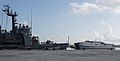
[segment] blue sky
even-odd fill
[[[19,22],[30,22],[30,15],[32,10],[33,33],[33,35],[38,35],[40,40],[41,41],[45,41],[48,39],[53,40],[56,42],[67,42],[67,36],[70,36],[70,42],[72,43],[80,41],[89,40],[99,40],[105,42],[117,44],[120,44],[120,6],[120,0],[34,0],[36,1],[30,0],[0,0],[0,9],[2,9],[2,7],[4,4],[8,4],[15,10],[19,13],[19,17],[18,15],[17,20]],[[0,17],[2,17],[2,11],[0,11]],[[3,17],[4,20],[6,18],[4,14]],[[5,20],[3,23],[3,24],[5,28]],[[9,29],[10,25],[9,27],[10,24],[8,23]],[[0,18],[0,22],[2,21]],[[9,20],[8,22],[10,22]],[[10,21],[10,18],[9,19]]]

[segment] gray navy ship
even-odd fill
[[[12,9],[8,6],[10,5],[4,5],[4,7],[3,12],[8,16],[12,18],[12,31],[11,29],[8,33],[7,29],[2,29],[2,27],[0,24],[0,49],[43,49],[47,50],[51,49],[55,50],[56,49],[66,49],[69,44],[70,43],[54,43],[49,40],[45,42],[47,43],[41,44],[39,43],[39,39],[38,36],[32,36],[31,27],[29,27],[28,25],[20,24],[19,24],[15,21],[17,21],[16,17],[18,16],[18,13],[15,12],[17,11],[13,12]]]
[[[95,41],[87,41],[83,42],[79,42],[75,43],[74,42],[75,48],[76,49],[78,50],[79,49],[85,50],[86,49],[103,49],[114,50],[115,49],[115,45],[111,44],[103,43],[105,42]]]
[[[48,40],[45,42],[40,43],[42,44],[35,45],[31,48],[33,49],[37,49],[48,50],[66,50],[69,45],[69,43],[55,43],[54,41]]]

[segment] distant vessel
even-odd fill
[[[70,43],[70,37],[68,35],[68,42],[69,44],[67,48],[66,49],[67,51],[76,50],[72,48],[71,47],[69,41]]]
[[[45,41],[47,42],[43,42],[40,44],[32,47],[32,49],[36,49],[47,50],[66,50],[67,46],[68,48],[69,43],[54,43],[53,41],[49,40]]]
[[[80,42],[74,43],[75,47],[75,49],[83,49],[81,50],[90,49],[108,49],[112,50],[115,49],[114,45],[112,44],[107,44],[103,42],[97,41],[87,41],[83,42]]]

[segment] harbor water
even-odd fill
[[[0,50],[0,61],[118,61],[120,60],[119,56],[120,58],[120,50]]]

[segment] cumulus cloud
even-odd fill
[[[86,40],[82,37],[80,37],[79,39],[80,41],[84,41]]]
[[[96,0],[96,3],[100,3],[105,5],[118,4],[120,3],[120,0]]]
[[[70,3],[72,13],[75,14],[88,14],[93,13],[104,12],[108,12],[116,14],[120,14],[120,0],[97,0],[93,3],[87,2],[83,2],[82,4],[71,2],[73,3]]]
[[[120,5],[118,6],[113,9],[112,8],[112,12],[116,14],[120,14]]]
[[[98,36],[96,37],[103,41],[106,42],[117,44],[119,44],[120,37],[120,33],[115,30],[113,30],[112,26],[103,20],[101,20],[101,24],[105,25],[105,31],[103,32],[106,32],[102,34],[98,33],[97,34],[100,34],[95,36]],[[96,31],[95,33],[96,35]],[[102,38],[101,39],[101,37],[102,37]]]
[[[98,12],[101,12],[107,9],[107,7],[103,6],[98,6],[97,4],[85,2],[82,4],[77,3],[73,3],[69,4],[72,6],[72,12],[75,13],[86,14]]]
[[[103,40],[103,36],[99,33],[96,31],[94,31],[95,37],[95,41],[99,41]]]
[[[101,20],[101,24],[105,25],[105,32],[110,34],[111,32],[112,34],[113,30],[112,26],[103,20]]]
[[[101,41],[103,42],[116,44],[120,44],[120,34],[119,29],[117,32],[115,29],[114,30],[110,24],[103,20],[102,19],[100,23],[105,26],[102,28],[105,29],[103,33],[100,33],[96,31],[91,32],[93,33],[88,33],[84,35],[81,36],[83,37],[79,39],[83,41],[88,40]],[[84,38],[84,39],[83,40],[83,38]]]

